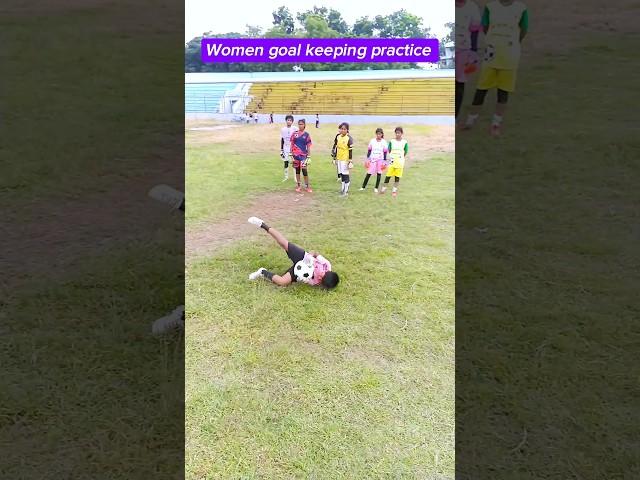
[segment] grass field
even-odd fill
[[[0,361],[2,376],[0,399],[0,478],[121,478],[126,479],[173,478],[182,471],[184,421],[181,414],[184,396],[183,344],[180,337],[151,338],[150,323],[183,301],[182,219],[169,216],[166,209],[145,197],[147,189],[158,181],[181,177],[182,161],[170,152],[183,150],[175,131],[182,114],[181,38],[183,21],[181,10],[146,0],[124,6],[101,0],[38,4],[8,0],[1,5],[0,26],[5,36],[2,54],[5,88],[1,89],[3,143],[0,147],[0,200],[3,204],[0,294]],[[139,81],[149,75],[174,81],[149,82]],[[136,215],[140,207],[157,220]],[[168,57],[171,47],[176,54],[174,62]],[[126,233],[136,229],[133,241]]]
[[[527,57],[519,72],[518,87],[505,118],[504,137],[489,138],[488,129],[494,97],[489,97],[478,129],[456,134],[457,251],[456,373],[459,396],[456,403],[458,461],[457,472],[462,478],[523,479],[558,478],[639,478],[640,468],[638,449],[629,446],[637,442],[635,399],[638,395],[637,375],[629,368],[637,362],[638,329],[637,288],[630,280],[638,277],[637,241],[639,136],[630,134],[629,126],[634,124],[634,110],[626,107],[638,88],[633,59],[640,45],[639,36],[608,33],[586,35],[588,26],[569,23],[578,38],[558,45],[559,52]],[[524,49],[537,45],[544,32],[532,31]],[[539,30],[548,24],[538,20]]]
[[[445,153],[434,153],[433,145],[442,144],[441,130],[404,125],[414,162],[406,171],[398,198],[373,195],[371,183],[367,192],[358,192],[364,168],[355,169],[350,198],[339,198],[335,172],[328,155],[335,132],[333,128],[309,129],[315,144],[310,173],[314,194],[303,208],[296,204],[292,182],[281,184],[278,126],[263,125],[212,132],[187,132],[187,243],[190,232],[237,212],[237,222],[246,223],[247,212],[269,192],[291,194],[291,212],[272,221],[290,240],[326,255],[343,280],[336,290],[329,292],[300,285],[282,289],[263,281],[249,282],[246,275],[263,265],[281,273],[290,262],[269,236],[259,229],[223,247],[210,256],[187,259],[186,396],[186,471],[188,479],[241,478],[453,478],[454,460],[454,256],[454,161],[451,133]],[[358,163],[377,125],[353,127]],[[222,163],[233,159],[233,175],[220,176]],[[384,125],[388,137],[395,125]]]

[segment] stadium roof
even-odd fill
[[[374,80],[420,78],[452,78],[456,75],[454,69],[437,69],[433,70],[417,69],[399,69],[397,70],[370,70],[336,71],[272,72],[236,72],[232,73],[212,72],[185,73],[185,83],[244,83],[277,82],[322,81],[331,80]]]

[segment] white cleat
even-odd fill
[[[152,334],[157,335],[163,334],[171,330],[178,328],[183,329],[184,327],[184,313],[185,311],[184,306],[180,306],[173,310],[168,316],[162,317],[155,321],[152,325]]]
[[[263,276],[263,272],[265,269],[263,268],[261,268],[256,271],[250,274],[248,279],[253,281]]]
[[[248,223],[252,224],[258,227],[261,227],[264,221],[256,217],[251,217],[247,219]]]
[[[171,206],[173,210],[180,207],[185,198],[185,194],[169,186],[164,184],[154,186],[147,195],[153,199]]]
[[[378,193],[380,191],[376,188],[374,188],[374,193]]]

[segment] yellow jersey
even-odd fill
[[[353,138],[348,134],[343,136],[339,134],[335,137],[334,146],[336,153],[336,160],[345,161],[350,160],[352,156],[351,152],[353,147]]]

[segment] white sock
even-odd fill
[[[502,122],[503,118],[501,115],[495,114],[493,115],[492,124],[494,126],[500,126]]]
[[[397,187],[394,186],[392,190],[392,192],[397,192]]]
[[[345,193],[345,186],[346,186],[345,182],[342,182],[341,193]]]
[[[345,184],[345,193],[348,193],[349,188],[350,184],[350,182],[349,182]]]
[[[479,115],[480,114],[469,114],[467,117],[466,121],[466,125],[472,125],[477,119]]]

